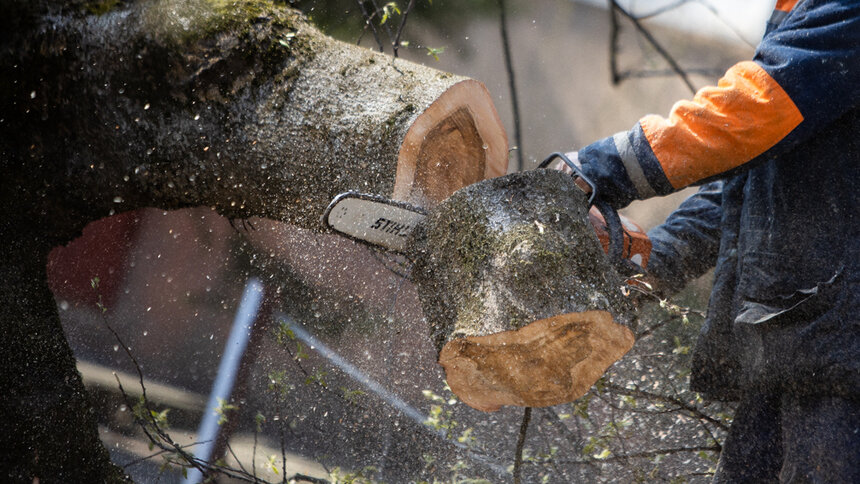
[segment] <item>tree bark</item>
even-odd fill
[[[585,195],[566,174],[550,169],[513,174],[477,183],[460,190],[434,209],[416,232],[412,257],[417,262],[413,274],[450,387],[464,402],[479,410],[492,411],[503,405],[548,406],[571,401],[583,395],[611,365],[633,346],[631,307],[622,292],[624,281],[610,264],[587,217],[588,205]]]
[[[15,397],[6,401],[4,441],[14,449],[0,471],[16,480],[98,482],[122,479],[97,443],[95,427],[44,276],[47,251],[76,237],[87,223],[115,213],[145,207],[174,208],[208,206],[230,218],[261,216],[319,230],[322,211],[334,195],[350,190],[387,195],[431,206],[462,186],[507,171],[507,139],[487,91],[480,83],[338,42],[319,33],[297,12],[269,0],[39,1],[3,0],[0,24],[0,159],[4,179],[0,189],[0,233],[11,249],[1,255],[5,279],[0,293],[0,325],[13,336],[0,341],[3,363],[0,391]]]
[[[296,12],[261,0],[166,0],[121,4],[101,16],[48,7],[30,35],[23,35],[4,49],[4,118],[1,125],[14,134],[2,143],[17,191],[8,194],[20,217],[36,212],[29,207],[37,203],[62,243],[89,221],[120,211],[153,206],[168,208],[208,205],[231,217],[261,216],[319,229],[319,217],[332,195],[352,189],[419,200],[424,196],[439,200],[464,184],[504,173],[508,156],[505,135],[486,90],[479,83],[339,42],[320,34]],[[437,161],[472,168],[472,174],[452,189],[414,186],[431,183]],[[441,155],[438,145],[457,141],[463,146]],[[29,193],[36,177],[42,183],[36,193]],[[466,160],[445,160],[455,154]]]
[[[123,482],[124,478],[121,470],[110,465],[107,452],[100,443],[95,415],[92,411],[71,351],[65,338],[53,297],[46,283],[47,251],[33,240],[6,235],[0,262],[0,275],[2,282],[0,293],[0,325],[3,335],[0,350],[0,389],[4,397],[0,400],[0,479],[4,482],[33,482],[34,477],[40,477],[42,482]]]

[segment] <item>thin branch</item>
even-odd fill
[[[139,464],[158,456],[165,454],[168,450],[159,450],[158,452],[132,460],[123,465],[123,469]]]
[[[670,3],[656,8],[650,12],[636,15],[636,18],[642,20],[658,16],[662,14],[678,8],[690,2],[696,0],[678,0],[673,3]]]
[[[287,479],[287,482],[308,482],[314,484],[331,484],[330,481],[298,473],[297,473]]]
[[[524,156],[521,132],[521,120],[518,96],[509,38],[506,19],[506,9],[504,0],[498,0],[500,15],[500,26],[505,63],[511,96],[511,100],[514,128],[514,137],[516,145],[517,155],[517,172],[524,170]]]
[[[256,469],[256,456],[258,441],[258,435],[257,424],[255,421],[255,425],[253,437],[252,460],[252,475],[255,479],[257,478]]]
[[[610,456],[602,459],[565,460],[560,460],[559,463],[574,464],[583,464],[599,462],[612,462],[640,458],[646,458],[692,452],[720,452],[720,446],[694,446],[687,447],[663,449],[659,449],[628,454]]]
[[[286,424],[286,419],[282,419],[281,429],[280,436],[280,446],[282,461],[282,484],[287,484],[286,467],[286,460],[285,437],[285,432],[283,428]]]
[[[651,70],[629,70],[621,72],[618,75],[619,82],[624,80],[633,79],[642,79],[671,76],[676,74],[672,69],[653,69]],[[722,69],[701,67],[703,68],[689,68],[685,69],[685,73],[713,77],[723,75]]]
[[[612,6],[612,1],[609,8],[610,16],[610,50],[609,55],[611,76],[613,85],[618,85],[623,80],[619,72],[617,59],[619,48],[620,25],[619,24],[616,10]]]
[[[365,22],[365,26],[364,31],[366,31],[369,27],[373,35],[374,39],[378,46],[380,52],[384,52],[384,45],[379,37],[375,24],[373,23],[373,19],[376,14],[376,11],[371,16],[366,9],[363,0],[357,0],[357,4],[358,4],[363,16]],[[360,43],[361,35],[358,40]]]
[[[525,407],[523,415],[523,419],[520,428],[516,449],[513,471],[513,480],[514,484],[521,484],[521,471],[523,460],[523,451],[531,415],[532,407]]]
[[[390,23],[386,22],[383,26],[389,38],[389,42],[394,43],[394,35],[390,26]],[[377,15],[384,10],[380,8],[377,3],[376,0],[370,0],[371,5],[373,5],[374,9],[374,15]]]
[[[637,389],[632,389],[611,383],[607,383],[606,388],[621,394],[631,396],[650,399],[674,405],[685,411],[691,416],[698,419],[706,420],[724,431],[728,431],[728,426],[723,422],[711,416],[706,414],[696,407],[680,400],[669,396],[653,393]]]
[[[641,23],[638,18],[632,15],[620,6],[616,0],[610,0],[611,10],[616,10],[621,14],[630,20],[643,37],[647,40],[658,53],[670,66],[672,70],[684,83],[693,94],[697,91],[685,71],[680,66],[674,58],[668,52]]]
[[[162,450],[162,453],[169,453],[176,454],[182,461],[175,464],[195,468],[203,475],[214,472],[242,481],[256,483],[260,481],[243,470],[238,470],[227,467],[214,465],[196,458],[185,449],[190,446],[184,447],[175,442],[154,417],[149,402],[142,369],[138,361],[118,333],[109,323],[105,315],[106,309],[101,302],[101,295],[99,295],[99,306],[101,318],[105,326],[112,334],[117,342],[131,360],[137,373],[139,384],[141,388],[141,402],[143,406],[143,418],[135,414],[135,419],[142,431],[152,444]],[[132,409],[135,407],[123,386],[118,376],[114,374],[119,389],[128,408]],[[191,445],[198,445],[202,442],[197,442]],[[98,287],[94,282],[94,289]],[[150,425],[155,435],[150,430]],[[168,461],[173,462],[168,456]]]
[[[398,56],[398,51],[400,44],[400,39],[406,23],[408,14],[414,6],[416,0],[410,0],[410,1],[407,7],[404,11],[402,15],[401,21],[396,34],[393,44],[393,55],[396,59]]]
[[[728,27],[739,39],[750,47],[755,48],[756,46],[754,42],[750,42],[736,26],[721,15],[719,13],[717,9],[709,2],[705,0],[694,0],[696,1],[707,9],[722,23]]]
[[[232,448],[228,440],[226,444],[226,448],[236,461],[239,466],[241,470],[247,474],[248,473],[241,461],[236,454]]]

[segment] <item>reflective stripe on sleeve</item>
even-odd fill
[[[638,198],[642,199],[649,198],[656,195],[656,191],[652,188],[645,175],[628,137],[627,131],[617,133],[612,137],[619,155],[622,161],[628,176],[638,192]]]

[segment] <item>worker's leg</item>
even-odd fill
[[[837,397],[799,397],[787,396],[783,398],[782,417],[784,461],[779,477],[782,483],[860,483],[860,401],[853,401]]]
[[[734,419],[720,456],[716,474],[713,481],[716,484],[757,483],[775,483],[782,464],[781,428],[780,409],[780,397],[774,393],[750,392],[741,402],[735,414]]]

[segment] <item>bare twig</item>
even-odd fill
[[[670,396],[653,393],[638,389],[627,388],[616,384],[608,383],[606,388],[621,394],[631,396],[649,399],[674,405],[683,410],[692,417],[707,421],[724,431],[728,431],[728,426],[723,422],[701,411],[700,409],[681,400]]]
[[[394,43],[394,34],[391,28],[390,23],[385,22],[383,26],[389,38],[389,42]],[[383,12],[383,9],[379,7],[376,0],[370,0],[370,4],[374,7],[374,15],[379,15],[379,12]]]
[[[406,8],[403,12],[401,20],[395,38],[393,42],[393,55],[396,59],[398,56],[398,51],[400,44],[400,39],[406,23],[408,14],[414,6],[416,0],[410,0],[410,1]]]
[[[283,428],[286,424],[286,420],[283,418],[282,428],[280,434],[280,446],[282,461],[282,484],[287,484],[286,467],[286,460],[285,437],[285,433]]]
[[[521,118],[520,114],[518,96],[509,38],[507,28],[506,13],[506,9],[504,0],[498,0],[500,15],[500,26],[505,63],[511,96],[511,100],[514,128],[514,138],[516,143],[517,157],[517,167],[516,171],[522,171],[524,167],[524,154],[521,133]]]
[[[236,454],[232,448],[232,447],[229,442],[228,443],[227,441],[226,446],[227,449],[236,461],[239,466],[241,470],[247,474],[247,471],[241,461]]]
[[[642,20],[658,16],[662,14],[678,8],[685,4],[689,3],[696,0],[676,0],[675,2],[660,6],[649,12],[641,14],[636,15],[636,18]]]
[[[152,454],[134,459],[122,465],[123,469],[127,469],[129,467],[133,466],[164,454],[169,451],[165,450],[160,450]]]
[[[376,15],[375,10],[373,14],[369,14],[364,4],[364,0],[357,0],[357,3],[362,13],[365,23],[364,31],[366,31],[369,27],[373,35],[374,39],[378,46],[380,52],[384,52],[384,45],[379,37],[379,35],[373,20]],[[361,35],[357,41],[360,42],[361,39]]]
[[[739,39],[750,47],[755,48],[756,46],[754,42],[750,42],[734,24],[721,15],[720,15],[718,11],[709,1],[703,0],[695,0],[700,4],[710,11],[718,20],[729,28],[737,37]]]
[[[617,57],[619,49],[618,45],[620,32],[620,28],[617,15],[615,8],[612,8],[612,1],[609,8],[610,16],[610,50],[609,55],[611,76],[613,85],[619,84],[622,80],[620,72],[619,74]]]
[[[580,464],[599,462],[605,462],[622,461],[639,458],[648,458],[682,453],[699,452],[720,452],[721,448],[718,446],[693,446],[689,447],[662,449],[658,449],[628,454],[616,455],[600,459],[564,460],[560,460],[559,463]]]
[[[654,37],[649,30],[645,28],[637,17],[632,15],[618,4],[616,0],[610,0],[610,4],[612,13],[610,15],[614,16],[614,12],[616,11],[631,21],[639,32],[652,46],[657,52],[669,65],[672,70],[684,83],[693,94],[697,91],[690,80],[688,75],[680,66],[674,58]],[[617,45],[613,45],[611,55],[611,59],[615,59],[614,55]],[[613,72],[617,71],[613,66]]]
[[[521,484],[521,471],[523,460],[523,451],[531,415],[532,407],[525,407],[523,415],[523,419],[520,428],[516,449],[513,471],[513,480],[514,484]]]

